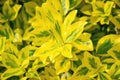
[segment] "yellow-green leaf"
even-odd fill
[[[107,40],[100,45],[99,46],[97,49],[96,55],[97,54],[106,54],[108,50],[112,48],[113,44],[109,39]]]
[[[82,50],[93,50],[93,45],[91,39],[90,41],[90,37],[91,35],[87,33],[82,33],[84,34],[81,34],[79,38],[74,41],[73,44],[77,49]]]
[[[49,41],[45,43],[40,47],[37,49],[36,50],[34,54],[34,56],[39,57],[40,57],[40,60],[44,63],[45,63],[47,58],[55,52],[56,48],[58,48],[58,46],[57,46],[55,41],[51,40],[49,40]]]
[[[15,69],[9,69],[4,72],[1,76],[1,79],[4,80],[5,80],[13,76],[19,76],[25,73],[24,72],[21,68],[17,68]]]
[[[10,20],[12,20],[16,19],[17,16],[19,11],[22,6],[17,4],[12,7],[12,8],[14,12],[11,17]]]
[[[79,10],[85,14],[90,15],[92,14],[92,6],[90,5],[85,5]]]
[[[97,0],[85,0],[86,3],[94,4],[96,1]]]
[[[5,66],[8,68],[13,68],[11,69],[18,68],[20,65],[20,63],[16,56],[9,53],[3,53],[1,54],[2,56],[2,62],[4,65]]]
[[[76,16],[77,12],[77,10],[74,10],[72,11],[65,17],[64,24],[66,28],[70,26],[74,20]]]
[[[66,72],[70,69],[71,65],[69,59],[65,58],[61,56],[59,56],[56,61],[55,64],[56,73],[59,74],[65,72]]]
[[[70,9],[72,9],[78,6],[82,1],[83,0],[69,0],[70,4]]]
[[[71,58],[72,58],[72,45],[70,44],[66,44],[61,47],[62,49],[61,48],[61,53],[64,57]]]
[[[102,54],[108,53],[107,52],[108,50],[112,48],[112,46],[113,46],[118,43],[119,43],[119,38],[120,40],[119,35],[109,34],[111,35],[107,35],[103,37],[99,40],[96,48],[97,52],[97,53]]]
[[[110,1],[107,1],[104,6],[105,15],[108,16],[110,15],[114,2]]]
[[[68,27],[68,29],[64,32],[64,35],[63,35],[65,37],[66,40],[64,41],[69,43],[73,42],[75,40],[80,36],[81,33],[83,32],[84,27],[86,25],[86,22],[85,21],[79,21],[72,24],[70,27]],[[66,36],[66,37],[65,37]]]
[[[29,2],[28,2],[24,4],[26,12],[30,15],[33,16],[35,15],[35,8],[37,5],[35,2],[31,1]]]
[[[120,48],[120,43],[119,43],[115,45],[108,51],[108,55],[109,54],[116,60],[120,60],[120,50],[119,46]]]
[[[0,55],[2,51],[3,52],[4,51],[6,38],[4,37],[0,37]]]
[[[111,78],[108,74],[104,73],[99,73],[98,78],[97,80],[113,80]]]
[[[70,5],[69,0],[61,0],[62,9],[63,11],[63,15],[66,15],[69,9]]]
[[[101,66],[101,62],[99,58],[92,55],[88,52],[85,52],[84,55],[84,57],[82,61],[83,65],[85,65],[88,69],[92,70],[95,69],[93,70],[97,69],[96,70]]]

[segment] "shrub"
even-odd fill
[[[119,80],[120,78],[120,34],[119,36],[120,30],[120,0],[0,0],[0,79],[3,80]]]

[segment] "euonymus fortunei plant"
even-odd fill
[[[120,0],[0,0],[0,80],[119,80],[120,78],[120,34],[119,36],[120,30]]]

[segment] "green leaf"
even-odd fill
[[[96,54],[106,54],[108,50],[112,48],[113,44],[110,39],[106,39],[108,40],[105,40],[102,44],[98,46]]]

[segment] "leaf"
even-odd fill
[[[10,19],[10,18],[12,15],[13,14],[12,9],[9,4],[9,1],[6,1],[3,6],[2,9],[2,11],[6,19]]]
[[[47,37],[51,34],[47,31],[42,31],[38,34],[35,35],[38,37]]]
[[[33,62],[32,67],[32,69],[37,70],[40,68],[45,67],[47,64],[48,66],[48,63],[44,64],[44,63],[39,60],[41,59],[37,59]]]
[[[63,11],[63,15],[66,15],[69,10],[70,5],[69,0],[61,0],[61,3]]]
[[[59,56],[56,61],[55,64],[56,73],[59,74],[65,72],[67,72],[70,68],[70,64],[71,66],[69,59],[65,58],[61,56]]]
[[[9,69],[7,70],[1,75],[1,79],[4,80],[5,80],[13,76],[19,76],[23,74],[24,72],[21,68],[18,68],[14,69]]]
[[[56,22],[55,25],[55,29],[60,36],[61,36],[61,28],[58,22]]]
[[[29,2],[28,2],[24,4],[26,12],[31,16],[34,16],[35,14],[35,8],[37,5],[35,2],[31,1]]]
[[[70,44],[66,44],[62,46],[61,53],[64,57],[71,58],[72,58],[72,50],[71,52],[72,48],[72,45]]]
[[[73,9],[79,5],[82,1],[83,0],[69,0],[70,4],[70,9]]]
[[[46,59],[51,55],[54,53],[55,53],[55,52],[58,47],[56,44],[56,42],[52,40],[49,40],[49,41],[45,43],[40,47],[37,49],[36,50],[34,54],[34,56],[40,57],[40,60],[44,63],[46,63]]]
[[[80,10],[81,12],[87,15],[91,15],[92,13],[92,6],[90,5],[84,5]]]
[[[97,0],[85,0],[86,3],[94,4],[96,1]]]
[[[120,8],[120,0],[115,0],[115,2]]]
[[[102,16],[104,15],[104,2],[102,1],[96,1],[95,4],[92,4],[93,7],[92,16],[99,16],[97,17]]]
[[[86,67],[87,66],[81,65],[75,70],[74,74],[70,77],[70,80],[74,80],[78,78],[81,79],[85,79],[83,80],[91,79],[89,78],[89,74],[90,70]]]
[[[15,20],[21,7],[23,6],[17,4],[12,7],[14,12],[12,15],[10,19],[11,21]]]
[[[7,21],[4,16],[4,15],[0,13],[0,23],[2,23],[7,22]]]
[[[17,16],[18,14],[18,12],[21,7],[22,6],[17,4],[12,7],[10,6],[9,1],[6,1],[3,6],[2,10],[3,12],[4,17],[5,15],[5,19],[13,21]]]
[[[120,51],[119,46],[120,48],[120,43],[119,43],[115,45],[108,51],[108,54],[112,56],[115,60],[120,60]]]
[[[47,14],[47,16],[50,20],[50,15],[52,15],[51,18],[53,17],[53,19],[59,23],[61,23],[63,19],[62,20],[63,14],[64,13],[62,9],[62,5],[61,0],[47,0],[46,4],[47,2],[47,5],[43,7],[45,7],[44,9],[46,10],[46,8],[48,9]],[[69,0],[66,0],[63,2],[67,1]],[[65,3],[65,5],[66,5],[66,4]],[[43,15],[44,15],[44,14],[43,13]],[[46,16],[45,15],[45,17],[46,17]]]
[[[27,77],[23,77],[19,80],[27,80]]]
[[[10,42],[6,42],[5,47],[5,48],[4,52],[14,55],[16,57],[18,57],[19,52],[17,46],[13,44]],[[8,45],[9,45],[9,46],[8,47]]]
[[[37,79],[40,80],[40,77],[37,71],[31,68],[29,68],[27,74],[26,72],[26,77],[29,78]]]
[[[99,73],[98,78],[98,80],[112,80],[108,74],[104,73]]]
[[[119,35],[109,34],[111,35],[107,35],[103,37],[99,40],[96,48],[97,52],[96,52],[97,54],[99,49],[99,54],[103,54],[107,53],[107,52],[111,47],[112,49],[112,45],[113,46],[118,43],[119,43]]]
[[[72,42],[78,38],[82,32],[86,23],[87,22],[81,21],[79,21],[74,23],[66,30],[67,31],[63,33],[67,35],[62,35],[65,37],[66,37],[65,43],[66,42],[71,43]]]
[[[67,28],[68,27],[71,25],[75,18],[77,13],[77,10],[74,10],[72,11],[65,17],[64,24]]]
[[[82,62],[79,58],[78,60],[72,61],[71,64],[72,64],[71,68],[74,72],[82,63]]]
[[[114,2],[110,1],[107,1],[104,6],[104,11],[106,16],[109,16],[111,12]]]
[[[4,32],[1,32],[4,37],[5,35],[6,39],[7,40],[8,40],[12,41],[14,38],[14,36],[13,31],[10,26],[6,23],[7,24],[1,25],[4,26],[3,31]]]
[[[51,26],[51,31],[53,34],[53,35],[58,43],[62,43],[63,42],[61,34],[61,29],[60,25],[56,22],[55,24],[55,28],[54,25],[52,28]]]
[[[73,44],[77,49],[82,50],[91,50],[89,51],[93,50],[93,45],[91,40],[90,39],[90,34],[86,33],[82,33],[84,34],[81,34],[79,38],[74,41]]]
[[[96,70],[101,66],[101,62],[99,58],[92,55],[88,52],[85,52],[84,54],[84,58],[82,60],[83,65],[85,65],[88,69],[92,70]]]
[[[0,55],[2,51],[3,52],[5,48],[5,44],[6,38],[4,37],[0,37]]]
[[[108,50],[112,48],[113,44],[109,38],[108,40],[107,40],[100,45],[99,46],[97,49],[96,55],[97,54],[106,54]]]
[[[120,67],[119,62],[115,62],[111,67],[108,72],[108,73],[112,78],[113,79],[119,79],[120,71]]]
[[[114,24],[116,28],[120,29],[119,24],[120,26],[120,23],[114,16],[110,15],[110,21]],[[118,17],[117,15],[116,17]]]
[[[16,56],[13,55],[8,53],[4,53],[0,54],[2,55],[2,62],[4,65],[5,66],[8,68],[13,68],[11,69],[18,68],[20,64],[20,63],[18,59],[17,60]]]
[[[18,43],[22,43],[22,30],[18,28],[15,30],[14,31],[14,38],[13,42]]]
[[[26,68],[28,67],[29,63],[29,54],[32,47],[33,49],[33,46],[29,46],[31,45],[27,46],[21,49],[19,54],[18,55],[19,60],[21,65],[21,67]]]

